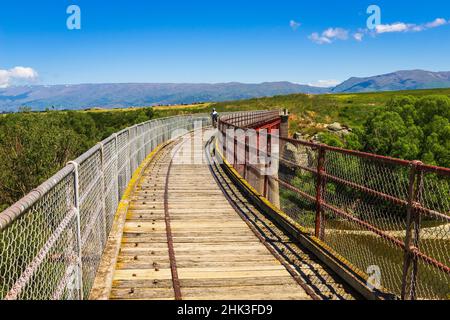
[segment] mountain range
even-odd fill
[[[446,88],[450,87],[450,72],[433,72],[421,70],[408,70],[406,71],[399,71],[387,74],[363,78],[353,77],[335,87],[330,91],[337,93],[358,92],[398,91],[403,90],[431,89]]]
[[[235,82],[229,83],[205,84],[138,83],[58,85],[15,86],[0,89],[0,112],[13,112],[24,106],[30,107],[34,110],[44,110],[52,107],[56,109],[83,109],[95,107],[109,108],[138,106],[161,105],[235,100],[269,96],[300,93],[311,94],[373,92],[384,91],[425,89],[450,87],[450,72],[433,72],[421,70],[408,70],[370,77],[363,78],[353,77],[334,87],[328,88],[317,87],[286,82],[268,82],[257,84],[248,84]]]

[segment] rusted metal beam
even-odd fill
[[[323,196],[325,192],[325,185],[326,187],[325,178],[325,149],[321,147],[319,148],[318,157],[317,171],[316,180],[316,207],[315,230],[315,236],[323,241],[324,235],[324,213],[322,208],[323,202]]]

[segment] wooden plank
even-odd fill
[[[219,287],[213,288],[209,287],[193,288],[182,288],[182,295],[187,299],[202,299],[223,299],[227,300],[244,299],[250,300],[251,299],[302,299],[309,300],[309,297],[305,293],[298,289],[300,286],[296,285],[268,286],[261,285],[257,286],[249,286]],[[134,288],[133,290],[125,289],[114,289],[112,293],[112,297],[119,297],[122,299],[141,299],[166,297],[167,298],[171,297],[170,293],[167,289],[144,288]]]
[[[179,236],[173,237],[176,243],[203,243],[220,242],[233,243],[238,246],[242,242],[251,242],[255,241],[254,237],[246,235],[225,235],[217,234],[219,235],[205,236],[198,236],[194,237],[189,235],[187,236]],[[122,243],[145,242],[158,242],[167,240],[165,234],[154,235],[150,235],[142,234],[138,237],[131,234],[126,234],[122,239]]]
[[[247,286],[270,285],[289,285],[296,284],[291,276],[281,276],[277,277],[262,278],[260,277],[238,278],[214,279],[180,279],[180,283],[181,287],[192,287],[196,288],[205,287],[218,287],[241,286],[239,287]],[[146,288],[171,287],[171,280],[115,280],[113,284],[114,288],[128,288],[132,287],[137,288]]]
[[[123,247],[120,251],[120,255],[149,255],[156,254],[160,254],[164,253],[164,249],[150,248],[142,248],[136,247],[138,248],[133,247],[131,248]],[[196,255],[222,255],[229,250],[220,249],[196,248],[197,249],[191,250],[176,249],[176,257],[183,254],[185,255],[189,254]],[[237,255],[259,254],[261,255],[266,254],[270,255],[266,248],[256,249],[239,249],[237,247],[234,254]]]
[[[209,268],[222,267],[226,268],[245,267],[254,266],[256,261],[239,261],[235,262],[225,261],[207,261],[195,262],[184,260],[177,260],[177,268],[195,268],[199,269],[204,268]],[[159,259],[155,259],[148,261],[139,260],[139,259],[130,259],[127,261],[123,261],[122,259],[118,259],[117,264],[117,269],[131,269],[166,268],[170,268],[170,262],[163,258]],[[258,261],[258,265],[263,266],[273,266],[274,260],[267,260],[265,261]]]
[[[244,300],[242,301],[249,300],[311,300],[311,298],[302,291],[300,286],[296,285],[298,292],[293,292],[293,290],[285,289],[287,290],[274,294],[268,294],[261,292],[256,291],[250,292],[244,291],[237,287],[236,290],[229,292],[223,292],[219,291],[214,294],[210,293],[202,294],[201,293],[194,295],[185,295],[186,299],[193,300]]]
[[[251,231],[230,205],[213,179],[206,162],[202,164],[173,164],[170,173],[168,191],[168,204],[177,269],[183,298],[194,299],[302,299],[307,297],[302,289],[293,279],[284,267],[269,251]],[[120,252],[118,256],[111,295],[111,299],[175,299],[171,274],[171,265],[168,253],[164,204],[166,176],[171,152],[170,148],[166,148],[163,154],[146,170],[138,185],[129,205]],[[191,157],[177,153],[177,160],[187,160]],[[202,149],[196,154],[200,158],[204,157]]]
[[[158,300],[169,299],[174,300],[174,293],[173,288],[169,287],[170,288],[159,288],[143,289],[139,288],[135,289],[136,288],[113,288],[111,292],[111,299],[131,299],[135,300],[135,299]]]
[[[166,269],[161,269],[157,270],[153,269],[120,269],[116,270],[114,276],[114,280],[140,280],[163,279],[171,279],[171,272],[170,268]]]

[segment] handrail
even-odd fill
[[[375,266],[381,273],[382,285],[403,299],[430,298],[450,299],[450,251],[450,169],[427,165],[417,161],[404,160],[282,137],[276,133],[268,133],[257,129],[271,122],[276,116],[274,112],[263,114],[227,117],[219,120],[220,146],[228,161],[254,187],[266,197],[278,199],[281,209],[307,229],[311,235],[325,243],[352,264],[354,268],[370,277],[369,271]],[[277,169],[274,173],[263,172],[265,167],[274,165]],[[257,135],[256,144],[252,146],[248,137]],[[263,163],[251,163],[250,159],[264,158]],[[236,138],[242,135],[243,130],[245,138]],[[226,150],[229,145],[234,150]]]
[[[204,114],[197,114],[151,120],[122,130],[95,145],[38,187],[10,207],[0,213],[0,299],[80,299],[87,298],[91,289],[104,247],[109,234],[119,201],[133,173],[148,154],[161,144],[173,138],[172,132],[181,130],[191,131],[198,121],[201,128],[210,125],[210,117]]]

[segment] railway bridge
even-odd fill
[[[9,300],[24,299],[296,299],[450,299],[450,169],[425,165],[417,161],[407,161],[290,139],[288,135],[289,115],[279,111],[255,111],[222,114],[217,128],[212,128],[209,117],[201,114],[152,120],[121,131],[99,143],[0,215],[0,298]]]

